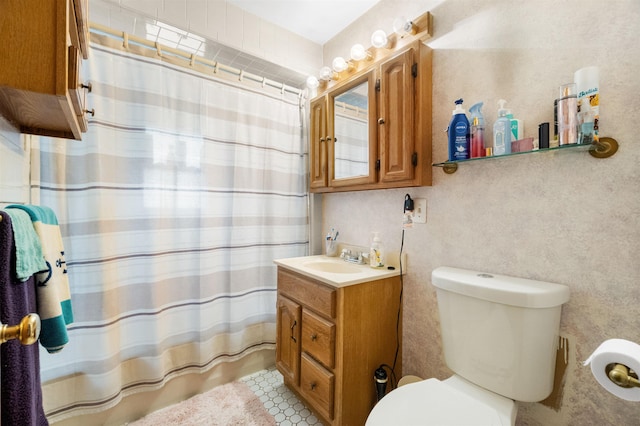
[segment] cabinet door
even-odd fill
[[[278,369],[288,381],[299,386],[300,357],[301,306],[285,297],[279,295],[277,299],[277,318],[276,353],[276,365]]]
[[[329,138],[327,120],[327,104],[326,97],[322,97],[312,101],[310,107],[311,111],[310,130],[309,148],[310,166],[310,188],[322,188],[327,186],[327,139]]]
[[[379,129],[380,159],[380,182],[394,182],[414,179],[414,166],[411,161],[415,151],[414,130],[414,77],[412,71],[414,60],[414,49],[409,49],[401,54],[383,63],[380,70],[380,93],[378,125]]]
[[[372,184],[376,182],[377,136],[377,127],[375,123],[377,118],[375,83],[375,74],[373,70],[342,84],[328,94],[328,119],[329,133],[332,137],[328,144],[329,185],[333,188],[359,185]]]

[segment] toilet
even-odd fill
[[[569,288],[565,285],[448,267],[439,267],[432,272],[432,283],[436,288],[444,356],[447,365],[455,374],[443,381],[434,378],[410,383],[393,390],[375,405],[366,422],[366,426],[411,425],[514,425],[517,412],[516,401],[535,402],[545,399],[553,389],[554,376],[561,308],[569,299]]]

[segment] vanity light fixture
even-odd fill
[[[383,30],[377,30],[372,34],[371,39],[371,43],[374,47],[379,48],[387,48],[389,44],[389,41],[386,34]]]
[[[373,56],[372,55],[368,50],[366,50],[362,44],[354,44],[351,49],[350,54],[351,59],[354,61],[371,60]]]

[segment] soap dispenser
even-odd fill
[[[384,250],[383,245],[379,237],[379,233],[374,231],[373,235],[373,239],[370,248],[369,260],[371,268],[380,268],[384,266]]]
[[[507,117],[508,111],[505,107],[506,101],[507,100],[501,99],[498,102],[499,107],[498,112],[498,118],[494,124],[493,129],[494,142],[493,155],[502,155],[511,153],[511,120]]]
[[[455,101],[456,107],[453,111],[453,115],[448,128],[448,139],[449,161],[465,160],[469,158],[470,152],[470,132],[469,123],[465,111],[462,107],[463,99],[459,99]]]

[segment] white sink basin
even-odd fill
[[[345,263],[341,263],[325,261],[313,261],[302,264],[303,266],[308,268],[322,272],[334,273],[341,274],[353,274],[363,272],[359,267]]]
[[[383,279],[399,275],[399,265],[397,259],[400,257],[396,254],[392,254],[387,257],[387,262],[391,264],[384,268],[372,268],[367,265],[360,265],[346,262],[338,257],[328,257],[323,255],[307,256],[273,260],[278,266],[298,273],[317,280],[335,287],[341,287],[376,280]],[[403,273],[406,273],[406,266],[403,269]],[[406,258],[402,264],[406,265]]]

